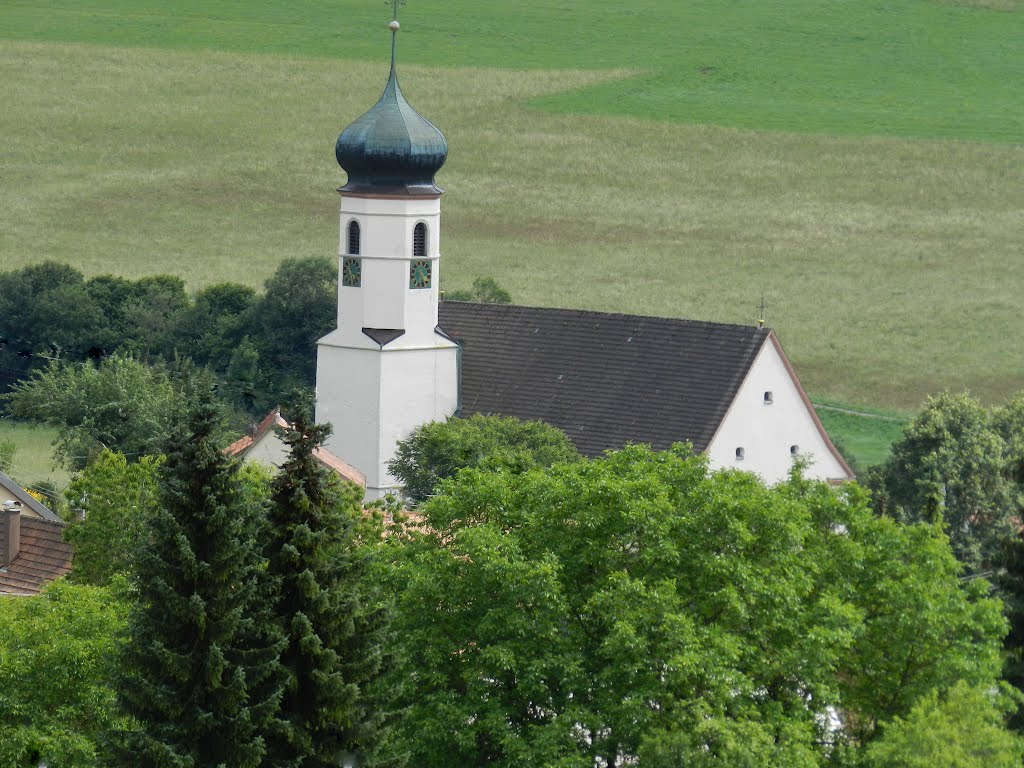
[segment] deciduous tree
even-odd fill
[[[876,509],[901,520],[935,522],[944,525],[957,558],[972,572],[981,572],[989,568],[1002,540],[1013,534],[1014,522],[1020,512],[1014,487],[1009,477],[1004,438],[995,427],[990,411],[969,395],[944,393],[928,400],[920,412],[905,429],[903,438],[893,445],[891,456],[875,479]]]
[[[389,462],[389,472],[402,483],[405,496],[412,501],[421,502],[431,495],[440,480],[452,477],[461,469],[471,467],[523,472],[533,468],[550,466],[558,462],[575,461],[580,457],[574,445],[561,430],[539,421],[522,421],[513,417],[484,416],[476,414],[467,419],[452,418],[445,422],[434,422],[418,427],[409,438],[398,442],[394,458]]]
[[[853,486],[839,490],[798,478],[769,489],[748,473],[708,471],[706,460],[681,445],[664,454],[633,446],[603,458],[520,473],[467,470],[440,485],[440,493],[420,508],[428,531],[408,546],[394,571],[398,652],[404,662],[394,677],[407,709],[396,746],[420,766],[483,765],[622,766],[638,758],[651,765],[749,766],[823,766],[833,750],[871,742],[880,718],[905,717],[922,696],[965,679],[973,685],[992,685],[998,674],[1003,623],[998,602],[987,597],[979,581],[965,589],[943,533],[932,525],[906,525],[872,515],[865,495]]]
[[[1024,758],[1024,739],[1004,728],[1005,715],[1013,706],[1012,697],[993,686],[979,687],[959,682],[943,693],[933,690],[922,696],[905,718],[897,717],[886,725],[882,737],[869,746],[863,765],[867,768],[1018,768]]]
[[[107,585],[116,575],[130,575],[134,555],[142,540],[148,519],[154,512],[158,499],[157,472],[163,457],[143,457],[135,462],[129,462],[124,455],[104,450],[86,469],[72,480],[65,492],[70,506],[83,512],[85,517],[71,522],[64,535],[72,545],[74,554],[71,579],[77,583]]]
[[[72,585],[61,580],[49,586],[40,596],[0,599],[0,765],[13,767],[47,765],[64,768],[97,768],[101,763],[102,745],[106,731],[119,727],[120,717],[111,685],[118,634],[123,627],[127,605],[119,596],[120,590]]]
[[[105,448],[133,458],[160,453],[162,444],[182,415],[183,394],[164,370],[148,366],[130,357],[118,354],[96,363],[53,363],[45,369],[34,372],[31,378],[14,386],[6,398],[10,412],[17,418],[56,426],[55,456],[68,468],[81,470]]]

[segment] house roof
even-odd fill
[[[280,407],[276,407],[269,412],[251,433],[232,443],[223,450],[230,455],[242,457],[266,435],[276,427],[287,430],[291,425],[280,415]],[[345,479],[365,487],[366,479],[364,474],[323,447],[314,450],[313,455],[323,465]]]
[[[63,540],[64,522],[30,517],[22,515],[20,519],[20,547],[18,555],[11,563],[0,567],[0,595],[29,595],[39,593],[46,583],[67,574],[71,570],[72,552],[71,545]],[[0,525],[0,552],[6,552],[7,542],[6,525]]]
[[[628,442],[647,443],[659,451],[674,443],[689,440],[697,451],[705,451],[771,330],[757,327],[589,311],[447,301],[440,304],[440,326],[461,344],[461,415],[497,414],[547,422],[565,431],[583,455],[594,456]]]
[[[275,426],[285,429],[289,426],[287,421],[280,414],[280,406],[271,410],[251,432],[227,446],[224,451],[232,456],[239,456],[244,455],[246,451],[254,445]]]
[[[4,473],[0,471],[0,504],[8,499],[18,501],[36,516],[45,520],[56,521],[60,519],[57,515],[25,491],[21,485]]]

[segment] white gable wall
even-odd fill
[[[775,338],[772,334],[763,345],[706,452],[712,469],[735,468],[756,473],[769,484],[785,480],[795,460],[791,450],[795,446],[799,455],[811,461],[805,473],[808,478],[826,480],[849,479],[850,475],[845,465],[836,457],[830,444],[825,437],[815,414]],[[771,404],[765,402],[765,392],[771,392]],[[737,458],[737,449],[742,449],[743,457]]]
[[[248,460],[254,460],[276,469],[282,466],[287,459],[289,452],[288,447],[276,433],[275,429],[271,428],[261,435],[254,444],[243,452],[243,456]]]

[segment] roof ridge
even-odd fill
[[[443,299],[441,303],[468,305],[476,307],[498,308],[514,310],[528,310],[554,314],[573,314],[628,319],[679,322],[700,326],[717,326],[756,331],[763,331],[766,336],[772,329],[768,326],[749,325],[740,323],[732,323],[657,315],[641,315],[623,312],[609,312],[600,310],[511,304],[501,304]]]

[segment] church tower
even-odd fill
[[[440,198],[443,192],[433,179],[447,158],[447,142],[439,130],[410,106],[399,87],[395,62],[396,37],[399,27],[397,19],[391,22],[392,41],[390,77],[378,102],[342,132],[336,143],[337,162],[348,174],[347,183],[341,188],[338,308],[337,329],[318,341],[316,421],[330,423],[334,429],[326,448],[366,474],[368,498],[378,498],[397,486],[386,470],[398,440],[405,438],[419,425],[451,416],[457,408],[457,345],[438,328],[440,232]]]

